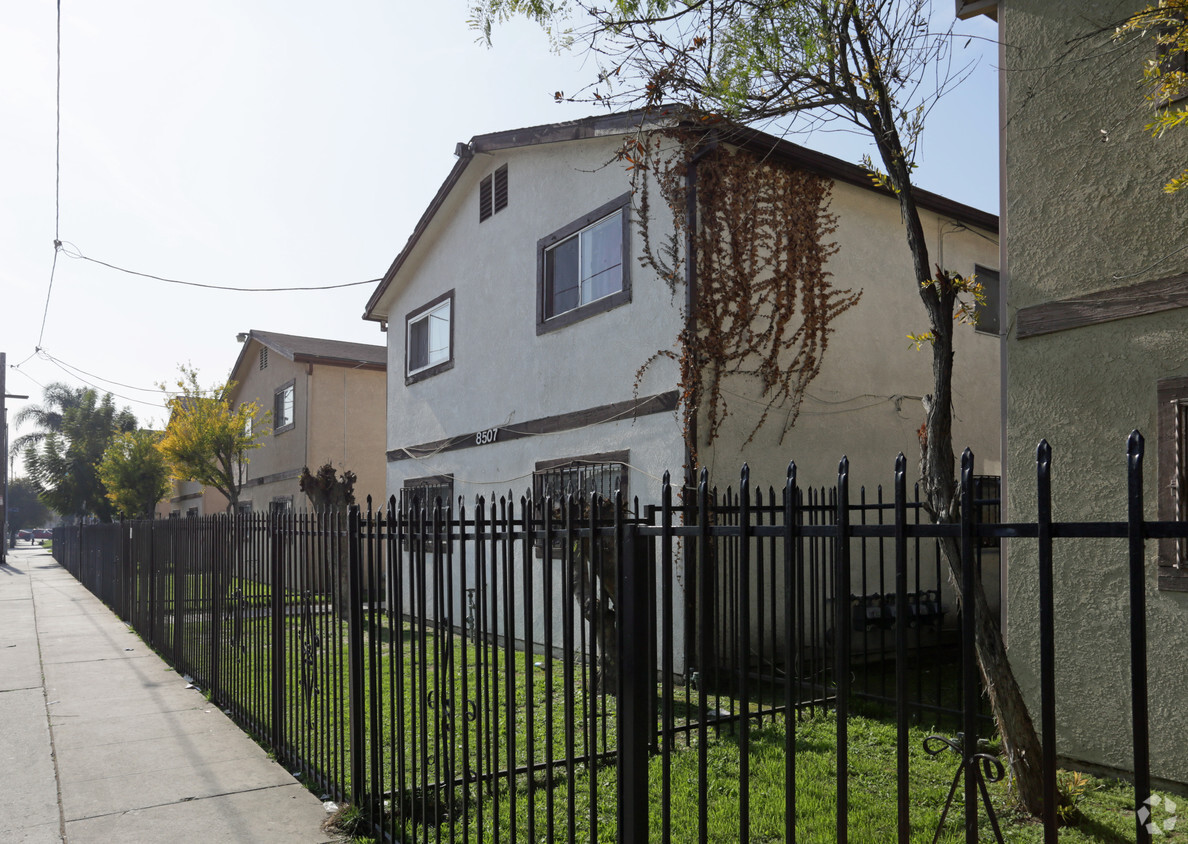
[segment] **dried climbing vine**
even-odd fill
[[[698,438],[707,445],[714,441],[730,411],[723,390],[723,378],[736,374],[757,378],[766,407],[748,438],[749,443],[777,409],[784,412],[779,441],[796,422],[807,386],[819,372],[835,319],[858,302],[861,293],[835,288],[825,264],[838,248],[829,238],[836,229],[836,217],[828,211],[832,185],[828,179],[752,153],[720,144],[702,153],[696,165],[697,226],[693,239],[697,278],[692,305],[696,322],[687,320],[674,349],[658,351],[639,370],[636,382],[659,357],[679,361],[686,443],[696,463],[699,442],[692,442],[695,415],[704,410],[707,428]],[[682,130],[663,130],[631,141],[621,154],[636,172],[638,222],[643,244],[641,263],[655,270],[675,292],[684,289],[687,173],[688,162],[701,148],[705,133]],[[673,218],[674,232],[667,238],[654,240],[650,226],[649,170]]]

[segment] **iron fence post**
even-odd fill
[[[976,658],[976,601],[975,594],[977,573],[973,545],[973,453],[967,448],[961,456],[960,517],[961,550],[962,674],[963,704],[963,735],[960,744],[962,749],[964,774],[965,836],[967,844],[977,844],[978,838],[977,735],[977,711],[980,688]]]
[[[1044,844],[1056,844],[1058,837],[1057,825],[1056,738],[1054,615],[1054,590],[1051,489],[1051,447],[1045,438],[1037,445],[1037,540],[1039,564],[1039,591],[1041,722]]]
[[[907,665],[908,655],[907,636],[909,623],[907,589],[907,557],[906,458],[901,452],[896,458],[894,478],[894,524],[895,634],[896,671],[895,685],[897,746],[897,839],[900,844],[908,844],[910,837],[909,739],[909,724],[907,690]]]
[[[364,803],[366,775],[366,751],[364,737],[364,652],[360,533],[361,527],[360,510],[358,505],[350,505],[347,522],[348,558],[348,595],[349,603],[348,640],[350,763],[351,778],[350,803],[362,809]]]
[[[648,778],[648,750],[651,739],[649,724],[652,706],[651,683],[647,674],[648,618],[646,570],[636,559],[637,526],[625,525],[622,531],[617,589],[619,604],[617,614],[619,663],[618,694],[618,823],[620,844],[646,844],[648,839],[649,799]]]
[[[280,758],[284,758],[284,741],[285,737],[284,720],[285,688],[285,620],[283,538],[282,534],[283,516],[275,513],[271,518],[271,590],[270,594],[272,677],[271,681],[272,739],[273,748]]]
[[[1142,468],[1144,453],[1144,437],[1136,430],[1130,434],[1128,442],[1128,536],[1131,660],[1132,716],[1136,825],[1136,844],[1149,844],[1151,837],[1141,810],[1150,805],[1151,795],[1148,723],[1147,637],[1146,625],[1145,560]]]
[[[851,642],[850,619],[851,595],[849,485],[849,459],[844,457],[839,463],[837,495],[837,545],[835,579],[835,623],[836,745],[837,779],[836,839],[839,844],[848,842],[848,712],[850,689],[850,656]]]
[[[117,613],[123,620],[128,621],[127,598],[128,571],[130,567],[132,522],[125,522],[122,516],[119,524],[120,538],[120,558],[118,568],[117,581],[114,585],[113,594],[118,596],[118,602]]]
[[[212,567],[210,606],[211,617],[210,654],[210,676],[208,682],[213,702],[218,703],[221,697],[222,683],[221,647],[222,637],[223,599],[224,587],[223,570],[234,542],[235,526],[234,516],[226,516],[215,524],[224,529],[215,531],[217,535],[215,541],[211,543],[210,563]]]

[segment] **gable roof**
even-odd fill
[[[255,340],[271,350],[294,362],[386,371],[387,353],[386,346],[253,330],[238,336],[242,343],[241,351],[231,371],[233,375],[237,371],[245,356],[251,340]]]
[[[375,314],[375,308],[476,154],[509,149],[628,133],[648,125],[675,124],[684,110],[681,106],[663,106],[654,110],[641,109],[473,136],[469,143],[456,144],[457,161],[413,229],[404,247],[396,257],[367,302],[363,316],[364,320],[383,321],[388,317]],[[824,153],[817,152],[786,140],[748,127],[729,124],[716,124],[713,129],[721,140],[767,156],[776,156],[797,167],[891,197],[891,190],[874,184],[865,168]],[[917,188],[913,191],[920,207],[990,231],[998,232],[998,216],[955,201],[935,193]]]

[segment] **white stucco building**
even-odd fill
[[[679,364],[672,356],[686,320],[686,280],[671,284],[642,261],[641,196],[618,153],[626,140],[639,137],[641,114],[627,113],[476,136],[458,147],[456,163],[367,305],[364,318],[384,323],[388,335],[387,494],[465,503],[572,489],[610,494],[619,487],[642,504],[659,503],[665,470],[680,484],[687,461]],[[768,422],[754,431],[766,404],[754,376],[724,374],[726,415],[715,442],[706,442],[705,407],[698,414],[697,461],[721,488],[736,483],[744,459],[756,484],[781,487],[789,460],[796,460],[802,484],[833,484],[841,455],[851,459],[852,485],[890,483],[897,452],[917,465],[923,396],[932,391],[931,353],[917,351],[906,337],[926,327],[896,198],[876,188],[864,169],[762,133],[742,129],[716,140],[827,179],[832,254],[825,265],[834,287],[862,292],[858,303],[840,315],[794,426],[785,432],[786,407],[772,407]],[[999,475],[999,337],[996,319],[957,332],[955,442],[975,450],[977,474]],[[994,299],[997,274],[997,217],[920,190],[918,197],[931,254],[950,271],[979,275]],[[653,246],[673,231],[672,213],[652,185],[649,228]],[[985,562],[984,576],[996,602],[997,559]]]
[[[655,353],[673,349],[685,319],[685,297],[640,263],[639,197],[632,194],[631,175],[615,153],[639,129],[639,112],[476,136],[458,147],[458,160],[368,303],[364,318],[385,323],[388,331],[387,493],[424,485],[453,499],[524,492],[545,480],[610,489],[611,477],[644,502],[657,502],[663,471],[680,478],[685,462],[678,365],[662,358],[639,370]],[[698,455],[722,486],[735,482],[744,458],[760,482],[781,484],[788,459],[795,459],[806,483],[830,483],[842,454],[848,455],[858,482],[877,483],[888,480],[898,451],[915,461],[923,412],[919,401],[931,386],[930,354],[915,351],[905,336],[925,326],[896,199],[874,187],[863,169],[762,133],[748,132],[733,141],[830,179],[837,251],[827,264],[835,286],[863,292],[860,302],[837,320],[819,376],[811,383],[797,424],[781,441],[780,412],[742,449],[763,407],[752,378],[734,377],[725,392],[730,414],[715,443],[699,442]],[[955,442],[975,449],[978,474],[998,475],[998,327],[990,324],[958,333]],[[997,265],[997,218],[921,190],[919,197],[931,251],[951,270],[979,276],[992,289]],[[651,221],[653,242],[673,226],[659,217]],[[652,208],[669,213],[653,196]]]

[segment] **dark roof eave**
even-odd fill
[[[389,315],[376,313],[375,309],[453,188],[461,178],[474,153],[488,153],[511,148],[585,139],[638,127],[645,109],[474,136],[467,146],[467,152],[458,159],[414,228],[404,247],[395,259],[368,301],[362,319],[380,322],[388,321]],[[775,154],[805,169],[891,197],[895,195],[888,189],[875,185],[866,169],[830,155],[805,148],[790,141],[745,127],[733,127],[723,134],[723,140],[753,150]],[[914,189],[920,207],[996,233],[1000,230],[998,216],[923,189]],[[666,106],[651,112],[662,118],[679,107]]]
[[[453,188],[457,184],[470,161],[472,156],[466,155],[458,159],[414,228],[404,247],[396,257],[378,286],[369,299],[362,317],[365,320],[384,322],[388,318],[386,314],[381,316],[375,313],[375,308],[388,289],[396,274],[424,233]]]
[[[895,195],[889,189],[875,185],[866,169],[833,156],[803,147],[790,141],[755,130],[740,127],[723,135],[723,140],[764,155],[772,153],[804,169],[890,197]],[[996,233],[1000,227],[998,216],[923,189],[915,188],[913,192],[920,207]]]
[[[456,184],[475,153],[488,153],[520,147],[592,138],[629,130],[640,125],[641,117],[651,113],[659,117],[666,115],[673,107],[664,106],[653,110],[642,109],[497,132],[474,136],[466,146],[466,153],[459,157],[414,228],[401,252],[398,254],[368,301],[362,316],[364,320],[384,322],[389,316],[377,314],[375,308]]]
[[[375,371],[386,371],[386,363],[378,363],[373,361],[325,356],[301,353],[296,353],[293,358],[294,362],[301,363],[310,363],[318,365],[332,366]]]

